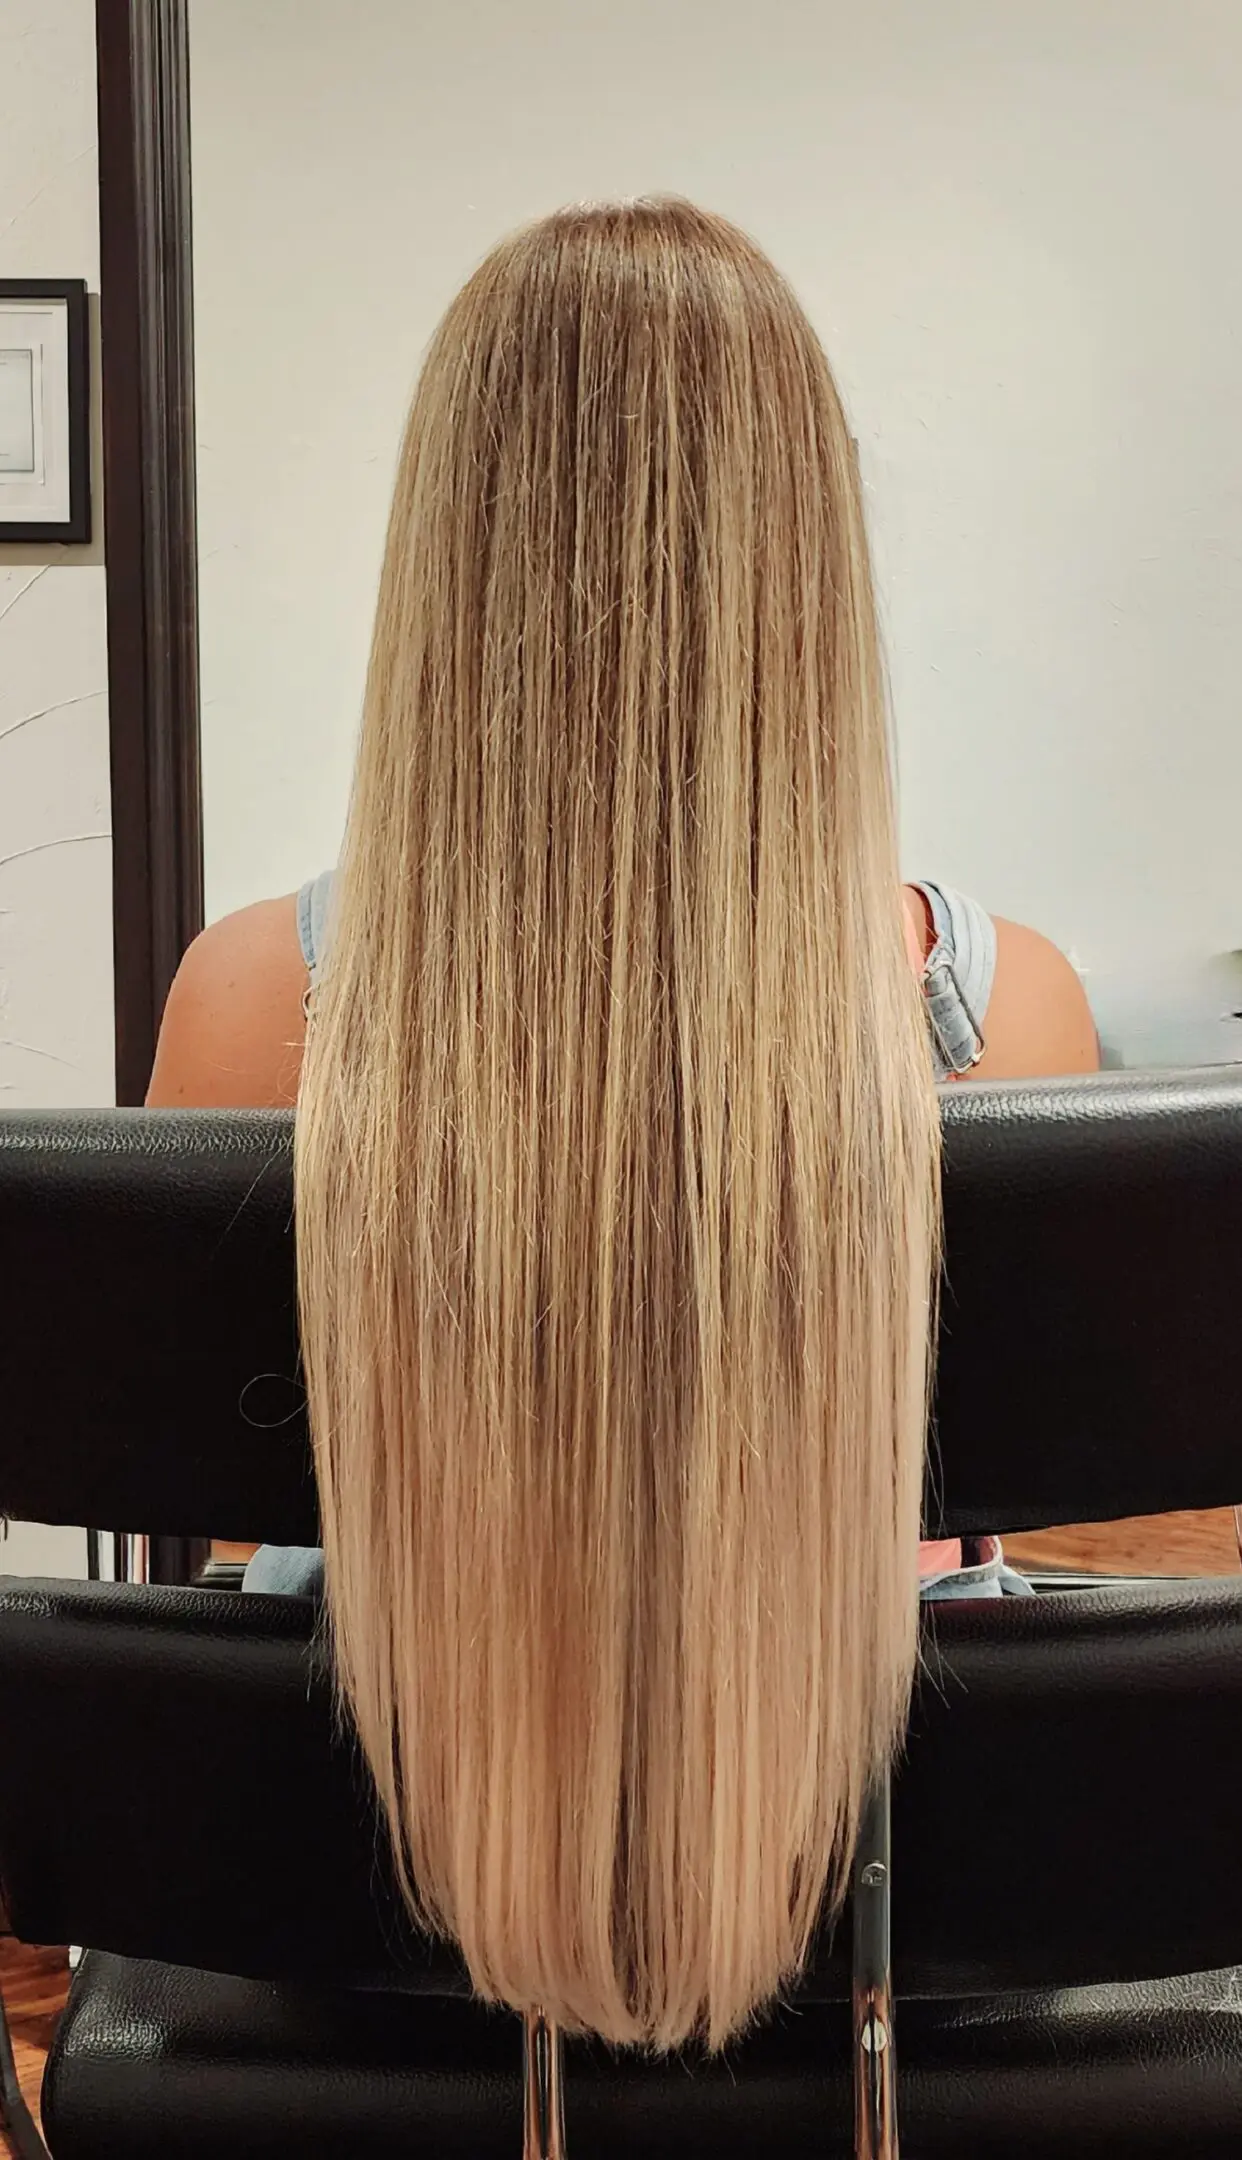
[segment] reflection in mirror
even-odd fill
[[[1214,8],[1139,4],[1120,21],[1111,0],[1028,0],[1000,12],[981,0],[944,12],[897,0],[866,9],[784,0],[760,11],[644,1],[620,14],[537,6],[423,9],[341,0],[196,0],[191,11],[206,843],[209,917],[300,883],[333,860],[340,837],[396,442],[421,351],[451,294],[499,235],[562,201],[655,189],[683,192],[749,228],[792,280],[828,348],[860,441],[893,690],[906,875],[942,880],[1051,938],[1083,970],[1109,1064],[1208,1062],[1242,1053],[1236,822],[1242,791],[1242,734],[1233,712],[1242,659],[1242,537],[1235,400],[1242,298],[1227,227],[1242,158],[1235,121],[1242,33]]]
[[[1241,177],[1242,31],[1215,8],[1096,0],[965,0],[951,12],[890,0],[861,11],[840,0],[779,0],[762,10],[644,1],[613,15],[558,4],[410,10],[402,0],[191,1],[205,832],[209,919],[263,901],[252,921],[258,950],[288,942],[292,895],[333,865],[341,837],[397,442],[420,357],[448,301],[495,239],[564,201],[667,190],[700,201],[751,231],[792,282],[831,358],[858,445],[891,686],[909,932],[926,960],[945,925],[965,942],[1002,926],[979,1016],[995,1073],[1134,1067],[1218,1062],[1242,1056],[1242,915],[1236,873],[1242,742],[1233,707],[1242,664],[1242,498],[1235,402],[1242,301],[1229,211]],[[271,1007],[284,1041],[300,1040],[303,977],[298,958]],[[1167,1564],[1138,1534],[1111,1565]],[[303,928],[313,936],[328,892],[322,878],[303,901]],[[1236,1564],[1231,1524],[1220,1518],[1211,1564]],[[296,1055],[268,1085],[273,1099],[293,1099]],[[1066,1536],[1044,1559],[1085,1558]]]

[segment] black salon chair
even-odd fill
[[[214,2155],[225,2138],[246,2155],[349,2154],[516,2155],[522,2134],[522,2037],[513,2020],[473,2004],[452,1955],[413,1934],[401,1913],[365,1772],[334,1714],[311,1606],[202,1590],[15,1582],[0,1584],[0,1885],[14,1928],[28,1940],[88,1942],[44,2084],[54,2160]],[[1230,1780],[1242,1729],[1242,1582],[1124,1585],[931,1611],[909,1745],[892,1793],[892,1919],[902,2140],[908,2160],[1242,2152],[1242,1846]],[[1242,1075],[957,1090],[946,1097],[947,1266],[928,1530],[951,1535],[1224,1503],[1238,1492],[1242,1365],[1236,1354],[1242,1251]],[[34,1518],[307,1543],[316,1527],[296,1369],[287,1124],[278,1118],[122,1114],[0,1120],[1,1508]],[[565,2113],[572,2160],[697,2153],[842,2157],[855,2149],[849,1929],[842,1927],[790,2001],[721,2062],[649,2062],[570,2045]]]

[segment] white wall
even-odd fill
[[[0,1107],[106,1104],[114,1099],[106,642],[102,547],[0,545]],[[0,277],[84,276],[94,295],[98,287],[97,166],[93,0],[0,0]],[[16,1524],[0,1545],[0,1573],[84,1573],[85,1541],[82,1532]]]
[[[1242,7],[1217,0],[633,0],[621,9],[593,0],[191,0],[207,861],[211,913],[295,884],[335,855],[397,432],[419,353],[450,294],[497,234],[567,198],[673,188],[746,223],[791,275],[820,329],[850,399],[870,486],[898,724],[907,869],[952,880],[1053,934],[1082,964],[1106,1028],[1142,1055],[1242,1055],[1242,1030],[1217,1018],[1242,997],[1208,958],[1242,946],[1242,731],[1237,714],[1242,661],[1242,252]]]

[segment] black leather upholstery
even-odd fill
[[[1233,1349],[1242,1278],[1242,1070],[1217,1068],[1191,1074],[949,1088],[942,1097],[946,1148],[946,1283],[928,1528],[953,1534],[1233,1502],[1242,1482],[1234,1436],[1242,1422],[1242,1363]],[[0,1363],[6,1382],[0,1433],[0,1510],[35,1519],[178,1534],[313,1542],[316,1516],[296,1358],[289,1119],[278,1115],[123,1111],[0,1118]]]
[[[1017,1529],[1234,1503],[1241,1495],[1242,1370],[1235,1321],[1242,1281],[1242,1066],[1154,1076],[1111,1074],[1050,1083],[958,1086],[942,1095],[945,1148],[945,1277],[936,1407],[940,1489],[946,1533]]]
[[[133,1955],[267,1977],[320,1974],[343,1986],[459,1986],[458,1965],[403,1926],[369,1782],[334,1712],[331,1692],[314,1645],[316,1610],[305,1600],[165,1588],[0,1580],[0,1731],[38,1733],[40,1741],[0,1770],[0,1888],[17,1932],[32,1942],[76,1941]]]
[[[119,1112],[28,1113],[0,1118],[0,1278],[8,1292],[0,1308],[0,1366],[6,1374],[6,1414],[0,1422],[0,1511],[24,1519],[177,1535],[314,1543],[317,1510],[297,1367],[289,1118],[258,1113]]]
[[[401,1917],[367,1779],[334,1714],[308,1604],[214,1593],[7,1582],[0,1597],[0,1887],[27,1938],[92,1942],[50,2064],[44,2102],[55,2160],[206,2154],[228,2139],[246,2155],[512,2154],[517,2145],[517,2033],[464,1998],[454,1957],[416,1938]],[[942,1607],[925,1615],[925,1665],[894,1798],[894,1930],[904,2147],[914,2160],[1089,2160],[1242,2154],[1242,2029],[1231,1967],[1242,1959],[1242,1887],[1233,1792],[1242,1708],[1242,1584],[1233,1580]],[[945,1096],[947,1258],[930,1528],[1011,1527],[1230,1501],[1241,1491],[1242,1073],[951,1090]],[[288,1121],[265,1116],[116,1115],[0,1119],[0,1510],[109,1527],[309,1540],[316,1518],[296,1369]],[[573,2160],[680,2154],[838,2156],[850,2150],[844,1979],[840,1950],[825,1942],[802,1991],[723,2064],[652,2064],[579,2048],[570,2058],[569,2113]]]
[[[291,1991],[90,1953],[74,1989],[45,2094],[45,2115],[56,2160],[214,2160],[228,2136],[248,2160],[304,2160],[310,2152],[380,2160],[515,2160],[519,2117],[519,2041],[515,2023],[462,2001],[367,2000],[321,1988]],[[1165,2160],[1235,2160],[1242,2147],[1242,2006],[1235,1974],[1222,1972],[1180,1982],[979,2001],[910,2001],[901,2008],[903,2151],[920,2160]],[[845,2005],[809,2005],[781,2012],[719,2062],[636,2063],[593,2046],[568,2049],[567,2122],[570,2155],[588,2160],[772,2160],[845,2160],[853,2146]]]
[[[456,1961],[402,1926],[368,1784],[339,1725],[309,1640],[315,1621],[309,1603],[189,1591],[8,1581],[0,1586],[0,1731],[39,1735],[39,1748],[17,1751],[0,1772],[0,1882],[16,1929],[30,1940],[75,1940],[125,1954],[260,1976],[440,1992],[462,1985]],[[1242,1728],[1242,1580],[948,1605],[926,1614],[923,1676],[894,1793],[894,1954],[901,1993],[950,1993],[1139,1979],[1219,1967],[1242,1958],[1242,1890],[1235,1774]],[[840,1996],[848,1982],[841,1955],[827,1946],[801,1992],[810,2000]]]

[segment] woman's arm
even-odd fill
[[[305,1032],[303,1001],[309,979],[298,941],[294,895],[253,905],[210,926],[188,947],[166,1002],[147,1101],[151,1107],[291,1107],[296,1100]]]
[[[1080,978],[1062,952],[1049,939],[1026,927],[997,918],[997,966],[983,1031],[986,1049],[973,1077],[984,1079],[1029,1078],[1093,1072],[1099,1069],[1099,1045],[1095,1025]]]

